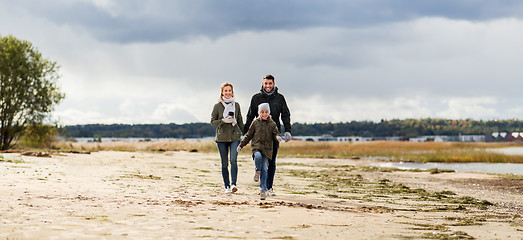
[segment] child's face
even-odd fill
[[[263,110],[260,112],[260,116],[263,120],[267,120],[269,117],[269,111],[267,110]]]

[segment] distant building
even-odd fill
[[[374,140],[372,138],[355,136],[338,137],[334,137],[331,135],[323,135],[321,136],[294,136],[293,139],[304,141],[325,142],[335,141],[336,142],[366,142]]]
[[[510,134],[509,137],[508,141],[512,141],[510,142],[517,141],[523,141],[523,132],[514,132]]]
[[[484,142],[485,140],[485,136],[483,135],[460,135],[456,136],[438,135],[433,135],[431,136],[422,136],[414,138],[410,138],[409,141],[414,142]]]
[[[486,136],[484,135],[460,135],[460,141],[463,142],[485,142],[486,140]]]
[[[523,132],[517,132],[509,134],[505,132],[482,135],[431,135],[421,136],[407,139],[411,142],[472,142],[507,141],[523,141]],[[304,141],[325,142],[358,142],[381,141],[401,141],[408,140],[404,137],[399,136],[385,137],[370,137],[350,136],[334,137],[331,135],[323,135],[321,136],[293,136],[293,139],[298,140]]]
[[[321,136],[293,136],[293,139],[304,141],[312,141],[316,142],[321,141],[336,141],[336,140],[333,136],[329,135],[323,135]]]
[[[523,141],[523,132],[519,132],[519,136],[515,139],[519,141]]]
[[[403,139],[403,137],[399,136],[394,136],[390,137],[385,137],[385,140],[390,141],[402,141]]]
[[[345,137],[337,137],[337,141],[342,142],[366,142],[371,141],[374,139],[367,137],[351,136],[347,136]]]
[[[512,134],[510,134],[506,132],[494,132],[492,133],[487,135],[486,137],[486,141],[493,142],[502,142],[511,141],[510,137],[511,139]]]

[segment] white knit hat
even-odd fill
[[[260,103],[262,104],[258,105],[258,114],[261,115],[261,111],[263,110],[267,110],[269,113],[270,115],[270,107],[268,103]]]

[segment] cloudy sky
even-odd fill
[[[523,119],[523,8],[523,2],[518,0],[294,0],[16,0],[0,0],[0,36],[10,35],[32,42],[44,56],[60,64],[60,84],[67,97],[56,109],[53,116],[65,125],[97,123],[171,123],[208,122],[222,82],[234,83],[236,97],[245,116],[251,96],[260,90],[262,75],[273,74],[280,92],[285,96],[290,107],[292,122],[303,123],[415,118],[490,119]]]

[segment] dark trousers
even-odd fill
[[[279,146],[279,142],[278,141],[274,141],[273,146],[273,152],[272,159],[269,159],[267,184],[267,189],[271,189],[273,187],[273,183],[276,169],[276,158],[278,151]]]

